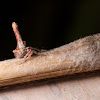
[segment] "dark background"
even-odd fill
[[[14,21],[19,25],[19,29],[21,34],[24,41],[27,41],[27,45],[30,46],[40,49],[47,49],[47,50],[55,48],[73,41],[77,39],[81,38],[85,36],[94,34],[100,32],[100,0],[29,0],[25,1],[23,0],[3,1],[4,0],[0,1],[0,49],[0,60],[2,60],[9,59],[14,57],[12,51],[13,50],[16,48],[16,43],[15,36],[12,30],[12,22]]]

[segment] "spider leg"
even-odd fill
[[[36,48],[32,48],[32,49],[37,51],[39,52],[42,51]]]
[[[33,50],[29,49],[31,50],[28,50],[28,51],[24,57],[26,59],[27,57],[27,59],[31,57],[33,54],[34,53]]]
[[[27,59],[31,57],[33,54],[38,55],[46,55],[41,53],[45,51],[44,50],[40,50],[35,48],[30,47],[26,47],[27,52],[25,56],[24,55],[25,60],[27,57]],[[35,51],[36,50],[38,51]]]
[[[39,51],[34,54],[39,54],[40,55],[42,53],[48,51],[43,49],[41,50],[40,50],[36,48],[31,48],[34,50]]]
[[[43,49],[42,50],[36,49],[38,48],[28,47],[29,48],[30,48],[39,52],[39,53],[44,52],[48,51]]]

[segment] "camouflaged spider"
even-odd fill
[[[40,54],[39,52],[45,51],[43,50],[39,50],[35,48],[30,47],[26,47],[26,42],[21,40],[23,39],[22,38],[18,29],[18,25],[14,22],[13,21],[12,26],[13,30],[15,34],[17,42],[17,46],[15,50],[13,50],[14,56],[17,58],[28,58],[32,56],[33,54],[37,54],[35,55]]]

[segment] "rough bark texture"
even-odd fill
[[[26,61],[23,60],[25,59],[13,59],[2,61],[0,63],[0,86],[9,85],[17,83],[27,82],[28,81],[37,80],[41,79],[54,77],[64,75],[71,74],[75,73],[84,72],[95,70],[96,70],[100,69],[100,34],[96,34],[96,35],[86,37],[73,42],[66,45],[62,46],[58,48],[53,49],[43,53],[40,54],[42,55],[34,55],[29,59]]]

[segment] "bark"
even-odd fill
[[[64,75],[77,73],[81,72],[85,72],[95,70],[99,70],[100,68],[100,34],[95,34],[97,35],[89,36],[88,36],[84,38],[78,40],[68,44],[51,50],[41,53],[39,54],[41,55],[34,55],[25,61],[24,58],[20,59],[11,59],[3,61],[0,62],[0,86],[10,85],[13,84],[25,82],[36,80],[44,79],[45,78],[50,78],[59,76]]]

